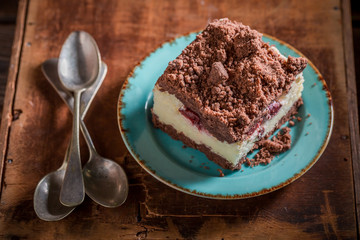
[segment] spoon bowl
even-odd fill
[[[128,183],[126,175],[123,169],[120,165],[113,161],[102,157],[95,153],[93,153],[89,160],[83,169],[83,174],[86,192],[89,197],[99,204],[106,207],[117,207],[123,204],[127,198],[128,192]]]
[[[76,31],[72,32],[66,40],[61,50],[59,59],[58,70],[59,76],[63,84],[67,90],[72,91],[77,91],[82,90],[92,85],[92,84],[96,79],[99,74],[99,67],[101,64],[100,52],[95,41],[91,36],[91,35],[83,31]]]
[[[70,214],[76,207],[68,207],[61,204],[59,200],[61,186],[64,177],[67,157],[66,155],[62,166],[56,171],[50,173],[43,177],[36,187],[34,195],[34,209],[38,217],[43,220],[48,221],[53,221],[60,220],[64,218]]]

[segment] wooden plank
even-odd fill
[[[357,93],[355,72],[353,40],[351,19],[351,15],[350,0],[342,0],[343,20],[343,28],[345,63],[346,69],[347,91],[349,110],[348,112],[349,116],[349,126],[351,134],[351,146],[352,154],[353,170],[354,178],[355,196],[356,202],[357,220],[358,234],[360,227],[360,163],[360,148],[359,141],[360,143],[359,131],[358,110]]]
[[[17,1],[1,1],[0,4],[0,113],[2,113],[4,97],[5,97],[5,92],[7,79],[10,60],[11,54],[11,47],[13,42],[16,22],[17,10]],[[0,116],[0,123],[1,121],[1,114]]]
[[[96,239],[167,239],[237,239],[241,238],[308,239],[356,239],[356,227],[351,154],[346,78],[341,2],[337,0],[327,1],[250,1],[238,2],[216,1],[143,1],[135,2],[110,0],[101,2],[93,0],[78,1],[29,0],[27,17],[13,109],[21,109],[22,113],[16,121],[12,121],[8,142],[4,146],[7,150],[7,159],[13,160],[5,163],[0,209],[0,238],[49,239],[77,239],[81,238]],[[335,110],[335,124],[331,140],[323,156],[311,170],[294,183],[283,189],[267,195],[251,199],[232,201],[209,200],[187,195],[169,188],[144,172],[130,156],[125,147],[117,130],[116,103],[120,88],[127,75],[137,63],[164,42],[183,34],[203,28],[210,19],[225,17],[243,22],[258,30],[275,36],[293,45],[305,54],[322,72],[332,93]],[[86,122],[99,153],[120,163],[128,174],[130,185],[129,198],[123,206],[115,209],[106,209],[98,206],[88,199],[68,217],[61,221],[50,223],[38,220],[32,208],[32,195],[38,181],[47,173],[59,167],[63,158],[71,129],[71,114],[43,77],[39,67],[45,59],[58,56],[62,43],[70,32],[79,29],[87,31],[93,35],[98,43],[103,58],[109,67],[109,72],[89,111]],[[81,148],[86,152],[84,142]]]
[[[11,47],[13,42],[15,27],[15,21],[14,24],[2,24],[0,23],[0,73],[0,112],[2,112],[6,86],[11,53]],[[1,115],[0,117],[0,123],[1,121]]]
[[[1,122],[0,129],[0,152],[0,186],[2,190],[2,184],[4,167],[4,163],[6,160],[6,153],[8,141],[9,130],[13,116],[13,103],[15,95],[15,91],[20,60],[23,37],[24,32],[25,28],[25,24],[27,4],[28,4],[26,0],[20,0],[19,4],[16,29],[14,40],[12,48],[12,56],[10,62],[10,66],[4,101],[4,108],[2,112]]]

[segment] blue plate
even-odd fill
[[[184,148],[183,142],[174,140],[162,131],[154,128],[151,119],[151,110],[153,103],[153,97],[152,90],[157,80],[162,74],[170,61],[176,58],[186,46],[194,40],[198,33],[193,33],[164,44],[153,52],[136,67],[125,82],[120,93],[118,104],[118,119],[121,135],[128,149],[134,158],[148,173],[169,186],[186,193],[203,197],[221,199],[241,199],[265,194],[283,187],[297,179],[313,166],[325,149],[331,134],[333,123],[333,110],[331,98],[325,82],[317,69],[310,61],[303,73],[305,81],[303,95],[304,104],[299,110],[299,116],[304,119],[298,123],[291,129],[292,141],[292,148],[276,157],[270,164],[257,166],[252,168],[243,166],[242,170],[232,171],[223,169],[207,159],[205,155],[199,151],[191,148]],[[264,41],[276,46],[283,55],[304,56],[299,52],[287,44],[270,36],[263,36]],[[218,169],[222,170],[225,176],[220,178]]]

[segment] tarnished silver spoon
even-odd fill
[[[34,202],[34,210],[39,218],[46,221],[54,221],[61,220],[72,212],[75,207],[68,207],[61,204],[59,200],[60,192],[66,167],[69,147],[68,148],[62,166],[57,170],[48,174],[40,180],[35,190],[33,202]],[[58,59],[54,58],[46,61],[42,64],[42,70],[46,78],[57,91],[61,97],[69,106],[73,106],[73,98],[70,93],[66,91],[60,82],[57,71]],[[85,91],[82,97],[81,110],[81,115],[83,119],[92,101],[104,79],[107,71],[107,67],[105,63],[102,63],[99,76],[93,85]]]
[[[73,114],[73,127],[69,155],[69,159],[66,168],[62,187],[60,193],[60,201],[63,205],[71,207],[79,205],[83,202],[85,195],[85,189],[82,174],[79,140],[80,110],[80,101],[82,93],[94,83],[99,74],[101,62],[99,50],[95,41],[88,33],[81,31],[75,31],[69,35],[61,49],[58,65],[59,78],[65,89],[72,93],[74,97]]]

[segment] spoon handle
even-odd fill
[[[96,149],[90,135],[84,122],[82,121],[84,120],[80,120],[80,124],[81,130],[83,134],[85,141],[86,142],[89,149],[91,155],[97,154]]]
[[[63,183],[60,194],[60,201],[63,205],[71,207],[76,206],[82,203],[84,199],[85,195],[84,181],[82,175],[82,170],[80,154],[79,137],[80,108],[80,101],[81,91],[74,91],[74,104],[73,127],[73,133],[71,141],[71,145],[69,155],[69,159],[65,173]]]

